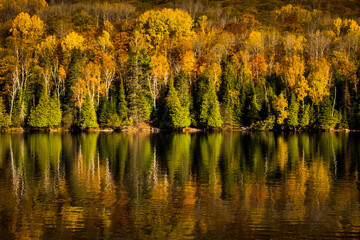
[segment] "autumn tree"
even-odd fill
[[[190,15],[186,12],[182,10],[178,9],[165,9],[159,10],[151,10],[146,12],[139,17],[137,22],[140,33],[144,34],[147,41],[157,48],[163,41],[169,38],[190,38],[192,34],[193,21]]]
[[[31,17],[28,13],[24,13],[22,12],[13,20],[12,25],[10,30],[11,34],[10,40],[13,42],[14,52],[17,59],[17,65],[14,70],[13,75],[14,80],[12,81],[18,86],[14,89],[17,89],[18,97],[18,107],[17,111],[18,115],[17,117],[21,125],[25,118],[25,97],[29,83],[29,79],[33,73],[33,67],[35,63],[34,54],[37,44],[43,35],[45,30],[45,24],[39,17],[35,15]]]
[[[331,93],[329,92],[330,76],[330,68],[326,60],[324,59],[319,60],[313,59],[311,59],[310,64],[310,72],[307,78],[308,83],[309,87],[309,95],[311,99],[315,104],[319,104],[322,101],[323,97],[327,96]]]
[[[281,125],[288,116],[288,110],[287,112],[288,105],[287,101],[284,96],[282,92],[279,96],[275,96],[273,103],[274,111],[275,109],[277,119],[277,123]]]

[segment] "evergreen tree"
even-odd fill
[[[167,96],[165,100],[165,112],[166,118],[165,116],[166,121],[165,123],[168,127],[177,128],[182,128],[190,126],[191,122],[189,109],[182,106],[172,81],[171,81],[169,85],[169,88]]]
[[[49,126],[50,108],[50,104],[49,99],[46,93],[43,93],[40,98],[37,106],[32,108],[30,114],[30,116],[28,121],[28,125],[31,127],[40,128],[44,128]]]
[[[61,123],[62,118],[61,105],[60,101],[55,93],[50,100],[49,117],[49,127],[56,127],[60,125]]]
[[[3,103],[3,100],[0,96],[0,128],[6,128],[10,126],[11,124],[10,116],[6,113],[5,107]]]
[[[94,107],[94,105],[91,100],[88,94],[85,99],[85,100],[84,104],[82,108],[81,117],[78,123],[78,124],[82,129],[87,128],[98,128],[99,126],[97,122],[96,113]]]
[[[297,101],[296,102],[296,98],[295,94],[292,94],[291,96],[291,100],[290,105],[288,111],[289,112],[287,120],[287,124],[291,127],[297,127],[298,125],[298,121],[299,105]]]
[[[120,120],[121,121],[123,122],[127,120],[128,109],[127,104],[126,98],[125,91],[123,83],[123,81],[122,80],[120,84],[119,95],[118,100],[119,100],[117,108],[118,108],[118,113]]]
[[[222,114],[224,121],[226,125],[233,125],[234,106],[235,107],[232,99],[234,92],[235,94],[234,87],[235,78],[234,74],[232,64],[229,64],[226,69],[225,73],[222,78],[222,82],[221,87],[220,94],[222,102]]]
[[[174,85],[177,92],[177,95],[180,101],[182,107],[190,109],[191,107],[191,96],[189,92],[189,84],[187,76],[186,78],[186,74],[182,69],[176,76],[174,79]]]
[[[151,60],[147,53],[145,49],[139,51],[137,50],[132,52],[128,61],[129,65],[129,72],[128,70],[129,78],[128,84],[129,92],[128,98],[129,110],[129,115],[135,123],[139,123],[150,119],[152,105],[147,96],[149,93],[147,86],[146,73],[150,68]]]
[[[310,122],[311,106],[308,104],[306,104],[303,110],[303,114],[302,112],[299,124],[302,128],[304,128],[308,127]]]
[[[100,124],[101,124],[105,125],[107,122],[111,113],[109,100],[107,99],[105,99],[102,105],[99,119]]]
[[[215,89],[214,83],[210,81],[209,87],[203,98],[200,109],[200,124],[205,127],[221,127],[223,123],[222,118],[221,120],[220,108],[218,100]]]
[[[332,107],[331,103],[330,98],[325,98],[322,102],[320,106],[320,110],[318,122],[318,126],[322,129],[329,129],[333,128],[335,124],[335,120],[332,114]]]

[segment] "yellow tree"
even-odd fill
[[[24,94],[26,90],[27,86],[28,80],[32,73],[32,67],[31,67],[36,60],[34,58],[37,44],[43,36],[45,29],[45,24],[39,17],[35,15],[31,17],[29,14],[21,12],[13,21],[10,30],[11,34],[10,40],[12,41],[15,52],[15,55],[17,59],[17,65],[13,73],[13,82],[18,86],[13,89],[19,89],[14,93],[16,94],[18,90],[20,93],[19,99],[20,105],[19,118],[20,122],[23,122],[25,116],[24,109]]]
[[[287,112],[288,103],[286,99],[284,97],[282,92],[279,96],[275,96],[273,103],[274,110],[276,111],[277,121],[278,124],[282,124],[284,121],[288,116],[288,110]]]
[[[317,60],[315,59],[311,59],[309,64],[310,70],[310,72],[307,78],[307,79],[309,86],[309,95],[311,99],[316,105],[320,103],[322,100],[324,96],[328,96],[330,94],[329,90],[330,84],[330,68],[326,60],[326,59]]]
[[[159,94],[159,91],[162,86],[167,85],[170,67],[167,59],[164,55],[160,54],[156,54],[151,60],[151,65],[152,67],[150,76],[148,76],[148,84],[150,91],[151,94],[153,98],[153,106],[155,110],[156,108],[156,101]]]
[[[71,59],[71,54],[74,49],[77,49],[82,51],[85,49],[84,42],[85,41],[84,37],[83,37],[75,32],[71,32],[63,39],[61,43],[62,49],[64,54],[68,59],[67,63],[69,63]]]
[[[102,78],[104,82],[105,94],[107,100],[109,97],[109,92],[112,84],[114,80],[116,67],[116,62],[114,61],[114,57],[111,55],[105,53],[101,54],[101,70]]]
[[[101,80],[101,70],[99,64],[93,62],[89,62],[85,67],[82,74],[82,77],[85,84],[86,92],[89,96],[92,103],[97,103],[98,105],[99,103],[100,95],[102,95],[105,93],[104,88],[105,90],[105,85]],[[95,98],[97,101],[95,102]]]
[[[109,54],[109,53],[114,47],[111,40],[110,33],[108,31],[104,30],[101,36],[98,38],[98,42],[101,48],[101,50],[107,54]]]
[[[168,9],[167,8],[160,10],[151,10],[144,13],[139,17],[137,22],[140,33],[144,35],[148,42],[152,44],[156,48],[168,38],[190,38],[193,33],[192,29],[193,21],[190,15],[186,12],[182,10],[178,9]]]
[[[297,83],[297,82],[301,81],[302,76],[303,77],[305,70],[305,64],[301,57],[297,55],[294,55],[290,57],[286,57],[284,66],[285,64],[286,68],[285,75],[286,82],[290,89],[293,89]]]
[[[259,54],[264,48],[262,41],[262,36],[261,32],[256,31],[252,31],[249,36],[245,43],[246,47],[248,50],[250,54],[255,55]]]
[[[42,62],[42,66],[41,73],[43,77],[45,90],[47,93],[49,97],[50,95],[51,86],[55,84],[56,79],[55,76],[57,75],[58,67],[58,61],[56,57],[54,56],[57,45],[57,41],[55,36],[51,35],[52,36],[49,36],[42,42],[37,46],[39,54],[41,58]],[[54,82],[50,82],[52,78]]]

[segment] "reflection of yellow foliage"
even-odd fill
[[[325,205],[325,201],[329,198],[330,186],[329,166],[325,165],[325,163],[320,159],[315,159],[312,163],[309,170],[310,177],[309,182],[309,189],[310,187],[312,193],[315,195],[313,200]]]
[[[62,221],[65,223],[65,227],[68,228],[70,228],[74,230],[78,229],[83,228],[85,227],[84,218],[84,211],[82,207],[66,206],[65,205],[62,209],[61,213],[62,217]]]
[[[285,184],[287,211],[294,213],[294,215],[289,216],[290,220],[298,221],[302,221],[305,219],[306,215],[305,201],[307,188],[307,182],[309,178],[309,172],[303,161],[301,161],[296,169],[290,173],[288,178]]]
[[[162,201],[167,201],[168,197],[168,191],[169,185],[167,181],[168,180],[162,180],[157,183],[152,190],[152,198],[153,200]]]
[[[279,166],[281,171],[283,171],[288,161],[288,146],[286,141],[285,141],[283,137],[279,137],[277,143],[277,149],[276,154],[277,152],[276,159],[277,165]]]

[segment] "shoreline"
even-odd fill
[[[92,133],[96,132],[115,133],[157,133],[164,132],[181,133],[220,132],[270,132],[305,133],[328,132],[342,132],[346,133],[353,132],[360,132],[360,130],[354,129],[322,129],[297,130],[283,129],[276,129],[268,130],[254,129],[249,127],[237,128],[229,128],[229,127],[209,129],[195,128],[169,129],[157,128],[149,125],[145,127],[135,126],[129,126],[119,129],[106,128],[86,129],[85,130],[77,129],[55,128],[56,129],[44,128],[37,129],[31,128],[20,128],[22,127],[14,128],[10,128],[0,129],[0,133],[61,133],[65,132],[76,133]]]

